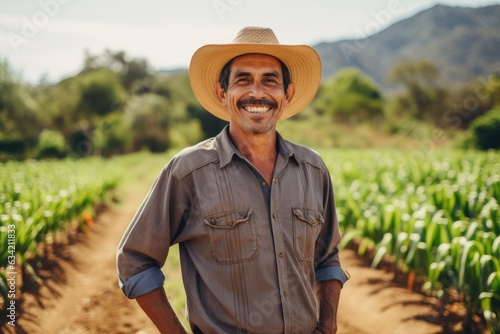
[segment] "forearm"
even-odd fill
[[[340,282],[336,280],[328,280],[316,282],[316,293],[319,304],[319,320],[318,329],[324,334],[335,334],[337,331],[337,312],[340,296],[340,292],[342,287]]]
[[[162,334],[167,333],[176,334],[183,333],[181,334],[187,333],[183,327],[171,306],[167,298],[164,288],[160,287],[144,295],[137,297],[136,300],[142,309],[153,322]]]

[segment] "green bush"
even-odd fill
[[[500,149],[500,109],[495,109],[482,116],[478,118],[472,123],[471,128],[473,135],[474,140],[478,148],[483,150],[492,149]]]
[[[46,129],[41,132],[38,143],[37,148],[37,158],[43,159],[44,158],[62,158],[66,156],[68,151],[66,143],[64,138],[62,134],[56,131]]]
[[[383,101],[381,93],[375,82],[357,69],[353,68],[347,68],[339,72],[330,80],[323,84],[314,103],[316,110],[321,114],[326,114],[331,115],[338,121],[349,123],[359,123],[366,122],[373,123],[379,121],[383,115]]]
[[[81,76],[79,80],[81,87],[81,93],[79,105],[79,110],[85,114],[90,115],[105,115],[115,110],[122,104],[125,99],[126,94],[124,89],[121,84],[119,75],[108,69],[99,70],[87,73]]]
[[[164,152],[170,147],[169,138],[169,127],[171,123],[171,116],[173,109],[171,102],[165,97],[149,93],[130,99],[125,111],[125,119],[132,131],[132,144],[134,150],[146,149],[152,152]]]
[[[132,136],[130,129],[127,125],[122,116],[121,113],[116,112],[107,115],[98,123],[96,128],[93,133],[93,144],[99,149],[102,156],[108,157],[114,155],[127,153],[131,150]]]

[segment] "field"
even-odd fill
[[[461,325],[464,330],[478,323],[471,320],[478,316],[483,318],[483,327],[489,327],[492,333],[499,331],[500,303],[500,226],[499,221],[500,181],[500,153],[488,153],[452,151],[435,152],[383,150],[332,150],[320,152],[332,173],[339,216],[344,237],[342,246],[356,249],[359,255],[370,258],[374,267],[379,266],[404,274],[408,288],[446,302],[452,297],[464,304],[466,312]],[[0,165],[0,183],[2,243],[10,246],[9,230],[15,230],[15,265],[22,267],[27,279],[42,280],[33,263],[43,258],[47,247],[65,242],[65,235],[77,230],[88,233],[97,217],[94,210],[98,204],[108,203],[121,193],[133,192],[131,185],[147,188],[163,163],[169,159],[167,155],[154,156],[143,153],[108,160],[94,159],[43,162],[11,163]],[[166,287],[177,311],[181,314],[184,307],[183,294],[178,292],[182,286],[179,279],[171,279]],[[4,278],[4,306],[8,300],[9,284],[5,279],[12,259],[8,253],[0,264],[0,270]],[[171,273],[178,265],[173,257],[168,264]]]
[[[7,282],[7,273],[20,271],[24,279],[39,280],[32,264],[49,253],[51,247],[55,244],[64,242],[71,231],[76,229],[85,233],[92,226],[97,206],[106,202],[111,191],[120,183],[121,173],[100,159],[93,158],[86,160],[45,161],[9,162],[0,165],[0,233],[0,242],[8,250],[0,255],[0,293],[5,304],[9,294],[15,295]]]
[[[360,255],[370,252],[375,268],[383,261],[392,263],[393,269],[408,274],[408,289],[414,289],[415,279],[423,280],[421,291],[445,300],[456,293],[467,309],[464,321],[465,329],[470,325],[474,316],[481,313],[492,332],[500,331],[500,195],[500,154],[492,152],[433,152],[357,151],[350,152],[323,154],[334,177],[341,228],[344,233],[342,247],[355,241]]]

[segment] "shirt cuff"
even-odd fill
[[[319,268],[315,271],[316,281],[336,280],[340,282],[343,288],[344,283],[348,280],[346,279],[348,279],[345,273],[340,267],[336,266],[327,266]]]
[[[125,282],[121,284],[121,288],[124,293],[128,298],[132,299],[137,297],[148,293],[162,286],[164,282],[165,277],[162,271],[157,267],[152,267],[135,275],[130,278]]]

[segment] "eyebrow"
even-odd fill
[[[282,77],[279,72],[275,71],[271,71],[273,72],[268,72],[264,73],[264,76],[269,77],[274,77],[279,79],[283,78]],[[237,78],[251,75],[250,72],[240,71],[238,71],[234,73],[234,78]]]

